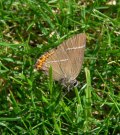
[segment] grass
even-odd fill
[[[45,134],[60,134],[58,135],[67,134],[93,134],[97,135],[102,134],[111,134],[113,135],[120,134],[120,67],[119,53],[120,35],[120,2],[116,0],[116,5],[109,4],[107,0],[95,1],[89,1],[62,0],[58,1],[54,0],[46,1],[29,0],[25,1],[5,0],[1,0],[0,5],[0,105],[0,135],[8,134],[6,135],[13,134],[13,135],[20,134],[32,135]],[[81,33],[85,32],[87,36],[87,43],[83,67],[80,74],[77,79],[81,82],[79,87],[75,88],[69,92],[62,88],[60,84],[54,82],[51,76],[52,72],[50,68],[50,77],[49,79],[40,72],[34,72],[34,64],[39,56],[50,49],[58,45],[68,37],[77,33]]]

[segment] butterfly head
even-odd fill
[[[72,80],[69,80],[65,78],[64,79],[60,79],[62,80],[60,81],[62,85],[68,89],[69,92],[72,88],[73,90],[73,87],[77,87],[79,83],[76,79]]]

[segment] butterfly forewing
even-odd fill
[[[64,48],[64,49],[67,53],[68,56],[71,63],[71,67],[68,67],[68,70],[70,70],[70,75],[67,75],[71,77],[70,80],[74,80],[78,75],[80,71],[82,64],[84,56],[84,51],[86,43],[86,38],[85,34],[79,34],[77,35],[76,35],[73,37],[67,40],[61,44]]]

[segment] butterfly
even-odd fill
[[[52,67],[52,75],[54,80],[59,81],[61,82],[63,86],[68,87],[72,87],[79,83],[78,82],[76,79],[76,78],[79,74],[82,66],[84,56],[84,52],[86,44],[86,35],[83,33],[80,34],[74,35],[74,36],[66,40],[62,43],[56,48],[52,49],[41,56],[37,61],[35,65],[35,67],[37,70],[41,70],[45,72],[48,76],[49,70],[49,68]]]

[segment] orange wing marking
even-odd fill
[[[37,70],[41,69],[41,68],[45,62],[47,58],[51,56],[54,52],[47,52],[47,53],[41,56],[37,61],[35,65],[35,66]]]

